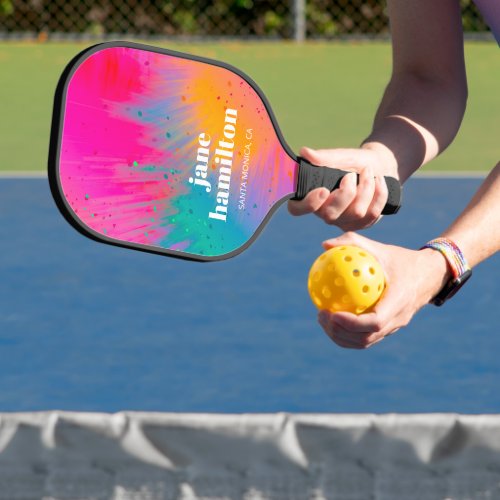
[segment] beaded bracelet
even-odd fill
[[[451,240],[447,238],[436,238],[425,244],[421,249],[428,248],[438,251],[444,256],[451,270],[453,277],[440,292],[431,302],[436,305],[440,306],[448,299],[452,297],[470,277],[472,273],[471,269],[459,247]]]
[[[425,244],[422,248],[431,248],[440,252],[446,259],[451,269],[454,279],[462,275],[470,269],[462,252],[458,246],[451,240],[447,238],[436,238]]]

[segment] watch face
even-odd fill
[[[449,299],[455,295],[468,280],[472,275],[472,270],[468,269],[465,273],[460,276],[449,281],[444,287],[441,291],[431,302],[435,305],[440,306]]]

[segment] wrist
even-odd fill
[[[438,294],[435,295],[431,301],[435,306],[440,306],[456,294],[472,275],[472,271],[460,248],[456,244],[455,242],[448,238],[441,237],[432,240],[425,244],[421,249],[430,249],[443,256],[446,262],[450,277]]]
[[[387,146],[380,142],[367,140],[361,145],[361,149],[368,150],[374,152],[379,158],[382,169],[381,174],[393,177],[399,180],[398,164],[395,156],[393,152]]]
[[[441,253],[429,248],[424,248],[418,251],[423,260],[421,263],[419,268],[425,270],[423,287],[425,291],[425,303],[429,303],[439,293],[452,277],[452,273],[446,259]]]

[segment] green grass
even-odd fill
[[[390,73],[390,46],[386,43],[310,43],[303,45],[288,43],[236,43],[184,44],[170,43],[170,48],[224,60],[242,69],[256,81],[269,98],[287,141],[296,152],[302,144],[314,147],[356,147],[370,130],[371,121]],[[72,56],[88,45],[66,43],[2,43],[0,47],[0,108],[2,115],[0,122],[0,145],[1,157],[0,170],[44,170],[46,166],[53,94],[59,75]],[[454,143],[445,153],[426,168],[436,170],[488,170],[498,161],[499,97],[497,86],[500,79],[500,65],[498,61],[498,49],[494,43],[468,43],[466,53],[469,81],[469,104],[462,128]]]

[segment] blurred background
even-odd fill
[[[286,140],[296,152],[303,144],[312,147],[357,147],[370,131],[374,114],[391,73],[391,48],[385,2],[378,0],[207,0],[145,1],[43,0],[0,0],[0,136],[2,143],[0,171],[45,171],[53,94],[58,78],[68,61],[87,46],[102,40],[125,39],[150,43],[225,61],[244,71],[257,82],[269,99]],[[470,91],[468,109],[461,129],[451,148],[421,170],[452,171],[487,171],[497,160],[496,145],[484,131],[498,129],[498,114],[493,102],[499,98],[496,87],[500,71],[496,44],[471,0],[461,0],[463,25],[466,39],[465,50]]]
[[[383,1],[374,0],[202,0],[153,1],[149,0],[106,1],[82,0],[0,0],[0,36],[4,38],[40,38],[111,37],[124,34],[145,37],[217,37],[299,39],[310,38],[332,39],[348,35],[380,37],[388,34],[388,22]],[[488,30],[471,0],[461,0],[464,28],[468,34],[484,35]]]

